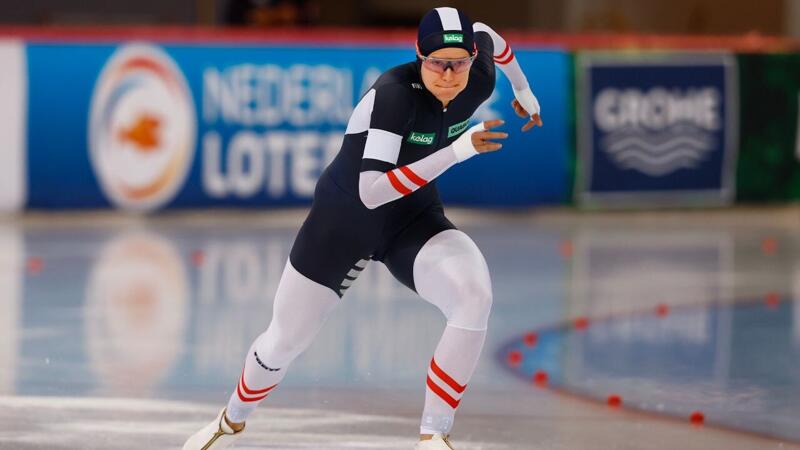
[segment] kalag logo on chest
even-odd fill
[[[406,142],[419,145],[432,145],[435,139],[436,133],[424,133],[412,131],[408,138]]]

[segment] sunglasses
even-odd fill
[[[462,73],[469,70],[475,58],[474,54],[468,57],[456,59],[445,59],[418,55],[424,67],[437,73],[445,73],[447,69],[452,69],[454,73]]]

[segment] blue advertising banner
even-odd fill
[[[384,70],[414,58],[413,50],[393,48],[347,48],[166,45],[130,43],[121,45],[29,44],[27,50],[29,80],[28,147],[28,208],[95,208],[114,207],[143,211],[179,207],[277,207],[309,204],[318,176],[339,149],[349,117],[358,100]],[[448,172],[438,181],[445,201],[469,205],[523,206],[564,203],[568,190],[568,87],[570,59],[563,51],[520,51],[516,54],[542,104],[545,127],[525,134],[518,131],[524,120],[516,117],[509,105],[514,97],[508,82],[500,74],[494,95],[478,111],[473,119],[504,118],[510,136],[501,152],[474,159]]]
[[[579,175],[576,179],[576,194],[581,204],[591,206],[647,206],[728,204],[734,197],[734,166],[737,147],[738,90],[735,58],[726,54],[659,54],[637,55],[586,53],[578,56],[579,118]]]

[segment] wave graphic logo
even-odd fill
[[[151,45],[131,44],[122,47],[111,57],[98,79],[92,99],[89,126],[89,152],[93,167],[105,195],[118,207],[140,211],[152,210],[162,206],[171,200],[183,184],[193,159],[196,139],[196,121],[192,96],[182,72],[168,55],[160,49]]]
[[[681,169],[692,169],[698,167],[720,144],[715,136],[722,126],[720,107],[721,94],[714,88],[690,89],[686,90],[657,88],[645,91],[635,89],[619,90],[611,88],[599,92],[594,107],[595,122],[606,135],[599,141],[600,147],[619,168],[636,170],[652,177],[663,177]]]

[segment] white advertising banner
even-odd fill
[[[21,210],[25,204],[26,196],[26,134],[27,100],[27,73],[24,43],[19,41],[0,40],[0,67],[4,67],[0,74],[0,212],[4,212]]]

